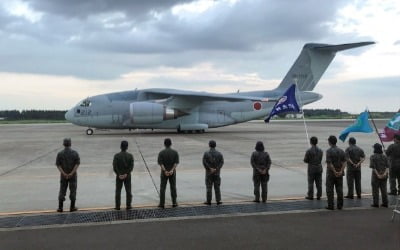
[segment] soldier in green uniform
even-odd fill
[[[116,179],[115,202],[115,209],[120,211],[121,197],[121,190],[123,185],[125,186],[126,196],[126,208],[127,210],[131,209],[132,196],[131,185],[131,173],[134,167],[134,160],[133,155],[127,152],[128,146],[128,141],[122,141],[120,146],[121,152],[114,155],[113,162],[113,169],[116,175]]]
[[[336,136],[330,135],[328,141],[330,148],[326,152],[326,161],[327,165],[326,178],[326,192],[328,201],[328,205],[325,209],[334,210],[334,188],[336,188],[337,198],[337,208],[342,210],[343,206],[343,179],[344,171],[346,160],[344,151],[336,146],[337,140]]]
[[[160,201],[158,207],[164,208],[165,202],[165,192],[167,181],[169,181],[170,187],[171,196],[173,205],[172,204],[173,208],[178,206],[177,202],[176,179],[176,168],[179,163],[179,156],[177,152],[171,148],[172,143],[170,138],[165,138],[164,143],[165,149],[159,152],[158,159],[158,163],[161,167],[160,182]]]
[[[382,146],[378,143],[373,145],[374,150],[374,154],[370,156],[370,168],[372,168],[372,172],[371,181],[372,188],[373,202],[372,207],[379,207],[379,190],[381,191],[382,199],[382,207],[388,207],[387,181],[388,177],[388,173],[389,163],[387,157],[383,153]]]
[[[317,200],[320,200],[322,193],[322,173],[323,171],[321,162],[323,156],[323,152],[317,145],[318,141],[318,137],[312,136],[310,139],[311,148],[307,150],[304,158],[304,162],[309,164],[308,165],[307,173],[308,177],[308,191],[306,199],[313,200],[314,192],[314,181],[317,189]]]
[[[207,192],[206,195],[206,200],[205,205],[211,205],[212,195],[212,188],[214,184],[214,188],[217,205],[222,204],[221,200],[220,183],[221,185],[220,170],[224,163],[224,159],[222,154],[216,150],[216,142],[213,140],[209,140],[209,150],[204,153],[202,162],[206,172],[205,180]]]
[[[253,173],[254,193],[255,197],[254,202],[260,202],[260,185],[263,192],[261,194],[262,202],[265,203],[267,199],[267,195],[268,189],[267,184],[269,180],[269,171],[271,164],[271,159],[269,155],[265,150],[263,142],[259,141],[256,143],[255,150],[251,156],[250,162],[253,169]]]
[[[56,212],[63,212],[63,201],[64,203],[68,185],[70,192],[70,198],[71,202],[70,207],[70,212],[78,211],[75,205],[76,198],[77,182],[77,170],[80,164],[80,159],[79,155],[76,151],[71,149],[71,138],[64,138],[63,143],[64,149],[57,154],[56,165],[60,173],[60,188],[58,198],[59,202],[59,206]]]
[[[365,160],[365,156],[364,152],[361,148],[356,145],[356,139],[352,137],[349,140],[349,147],[345,151],[347,164],[346,175],[348,190],[348,192],[345,198],[352,199],[354,198],[354,182],[355,184],[355,189],[357,194],[357,198],[361,198],[361,163]]]
[[[389,176],[390,182],[390,195],[395,195],[399,194],[400,196],[400,135],[396,134],[394,137],[394,143],[390,145],[389,146],[386,151],[386,155],[389,157],[390,163],[390,178]],[[396,186],[396,178],[397,180],[397,189]]]

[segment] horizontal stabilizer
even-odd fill
[[[365,46],[373,44],[375,44],[375,42],[361,42],[357,43],[353,43],[336,45],[317,45],[314,47],[313,47],[314,49],[324,51],[324,50],[333,51],[338,52],[336,51],[341,51],[358,47]],[[308,44],[311,45],[312,47],[312,44]]]

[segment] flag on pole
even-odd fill
[[[354,132],[358,132],[369,133],[373,132],[372,126],[371,128],[368,118],[369,119],[368,111],[363,111],[358,117],[355,123],[345,129],[340,133],[339,138],[341,140],[344,142],[346,139],[349,133]]]
[[[295,89],[296,85],[292,84],[286,91],[283,95],[275,104],[272,110],[269,115],[269,116],[264,120],[267,124],[271,118],[275,115],[286,112],[300,112],[300,109],[297,103],[295,95]]]
[[[382,141],[387,142],[392,141],[394,137],[395,134],[399,134],[400,136],[400,112],[398,113],[396,113],[394,117],[388,122],[382,132],[379,133],[379,137],[380,137]]]

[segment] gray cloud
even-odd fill
[[[194,0],[144,0],[146,1],[138,0],[67,0],[69,1],[61,0],[22,0],[28,4],[35,10],[42,12],[65,17],[66,19],[75,18],[85,19],[92,15],[105,14],[115,12],[123,13],[133,19],[141,19],[153,11],[156,12],[163,11],[172,7],[175,5],[192,1]]]
[[[0,26],[4,38],[1,42],[0,56],[7,56],[7,61],[0,62],[0,71],[38,73],[74,76],[95,79],[107,79],[117,77],[123,73],[143,68],[148,68],[161,66],[186,67],[202,62],[211,62],[218,67],[239,72],[258,72],[262,76],[282,77],[297,56],[303,43],[311,41],[319,41],[332,35],[326,23],[334,21],[336,10],[347,1],[330,1],[323,4],[316,0],[298,1],[267,1],[263,0],[239,1],[233,6],[217,0],[214,7],[199,15],[186,18],[181,18],[173,14],[171,8],[179,4],[192,1],[154,1],[125,1],[105,0],[85,1],[75,0],[69,1],[55,0],[24,0],[34,10],[44,14],[38,22],[30,22],[22,17],[12,17],[0,14],[0,20],[5,17],[7,25]]]

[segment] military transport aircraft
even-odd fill
[[[93,135],[93,128],[102,129],[174,129],[180,132],[194,132],[201,133],[210,128],[225,126],[265,117],[270,113],[275,103],[293,83],[297,84],[296,98],[300,106],[314,102],[322,98],[322,95],[312,91],[335,56],[336,52],[372,44],[375,42],[362,42],[337,45],[306,43],[297,59],[278,87],[272,90],[257,91],[223,94],[158,88],[118,92],[105,94],[89,97],[83,100],[65,114],[65,118],[73,124],[88,127],[86,131],[87,135]]]

